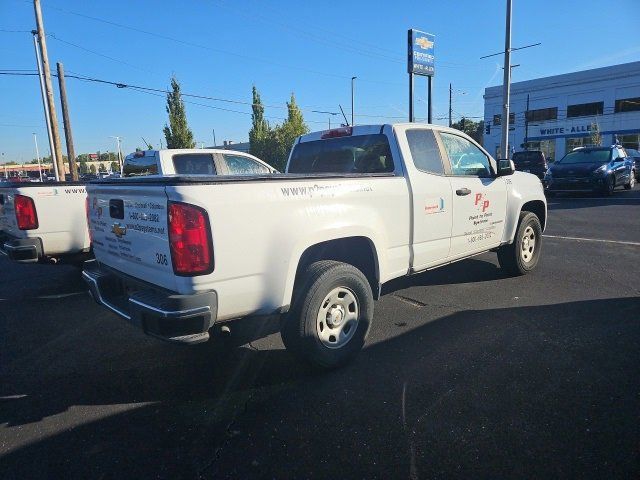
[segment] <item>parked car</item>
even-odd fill
[[[516,170],[531,173],[542,179],[548,167],[547,161],[543,152],[534,150],[515,152],[512,157]]]
[[[640,180],[640,153],[638,150],[634,149],[627,149],[629,148],[625,149],[628,156],[634,161],[635,175],[636,180]]]
[[[511,274],[525,274],[537,267],[546,220],[546,202],[541,183],[534,175],[514,171],[510,160],[497,162],[471,138],[458,130],[432,125],[406,124],[347,127],[304,135],[294,143],[285,175],[258,174],[232,177],[183,175],[94,182],[88,185],[89,217],[96,260],[85,263],[84,277],[96,301],[153,336],[173,342],[191,344],[206,341],[214,323],[253,315],[280,314],[283,319],[281,334],[286,348],[313,365],[330,369],[349,361],[362,347],[373,319],[374,301],[380,294],[382,284],[395,278],[424,271],[488,251],[497,251],[499,264]]]
[[[636,179],[634,162],[627,155],[623,147],[616,145],[608,147],[579,147],[568,153],[561,159],[549,166],[543,181],[547,193],[552,195],[558,192],[601,192],[607,195],[611,195],[616,187],[622,186],[626,189],[634,188]]]
[[[124,177],[172,175],[176,174],[187,175],[248,175],[278,173],[273,167],[252,155],[239,151],[216,149],[167,149],[163,150],[141,150],[126,156],[123,166]]]

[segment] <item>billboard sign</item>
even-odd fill
[[[435,36],[431,34],[413,29],[408,30],[408,73],[427,76],[433,76],[435,73],[435,67],[434,62],[435,58],[434,53]]]

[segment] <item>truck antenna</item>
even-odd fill
[[[345,114],[343,109],[341,105],[339,103],[339,107],[342,113],[345,120],[345,124],[346,126],[350,126],[350,125]]]

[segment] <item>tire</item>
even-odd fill
[[[520,215],[514,242],[499,248],[497,253],[500,266],[511,275],[517,276],[526,274],[530,272],[537,266],[541,251],[542,241],[542,228],[539,219],[534,213],[523,211]]]
[[[286,348],[294,355],[315,367],[326,369],[336,368],[351,361],[363,347],[373,319],[374,303],[371,287],[366,277],[360,270],[348,264],[330,260],[316,262],[309,265],[296,286],[291,310],[284,319],[281,331],[281,337]]]
[[[607,196],[612,196],[615,188],[615,177],[610,175],[607,179],[606,185],[605,185],[603,193]]]
[[[628,183],[624,185],[624,188],[627,190],[632,190],[635,186],[635,172],[633,169],[630,174],[629,181]]]

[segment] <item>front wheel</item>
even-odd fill
[[[511,275],[523,275],[528,273],[536,267],[539,260],[541,250],[542,228],[538,217],[533,213],[524,211],[520,215],[518,227],[513,244],[504,245],[498,249],[498,260],[501,267]]]
[[[372,291],[368,280],[361,271],[349,264],[328,260],[312,263],[306,270],[299,281],[295,290],[292,308],[285,318],[281,330],[281,336],[286,348],[296,356],[318,368],[335,368],[348,362],[362,349],[373,318],[374,304]]]
[[[604,193],[606,196],[610,196],[614,194],[613,193],[615,188],[616,180],[615,182],[615,178],[612,174],[612,176],[607,177],[606,182],[604,189]]]
[[[634,188],[635,186],[636,179],[635,172],[633,169],[630,174],[629,181],[628,183],[624,185],[624,187],[626,190],[630,190]]]

